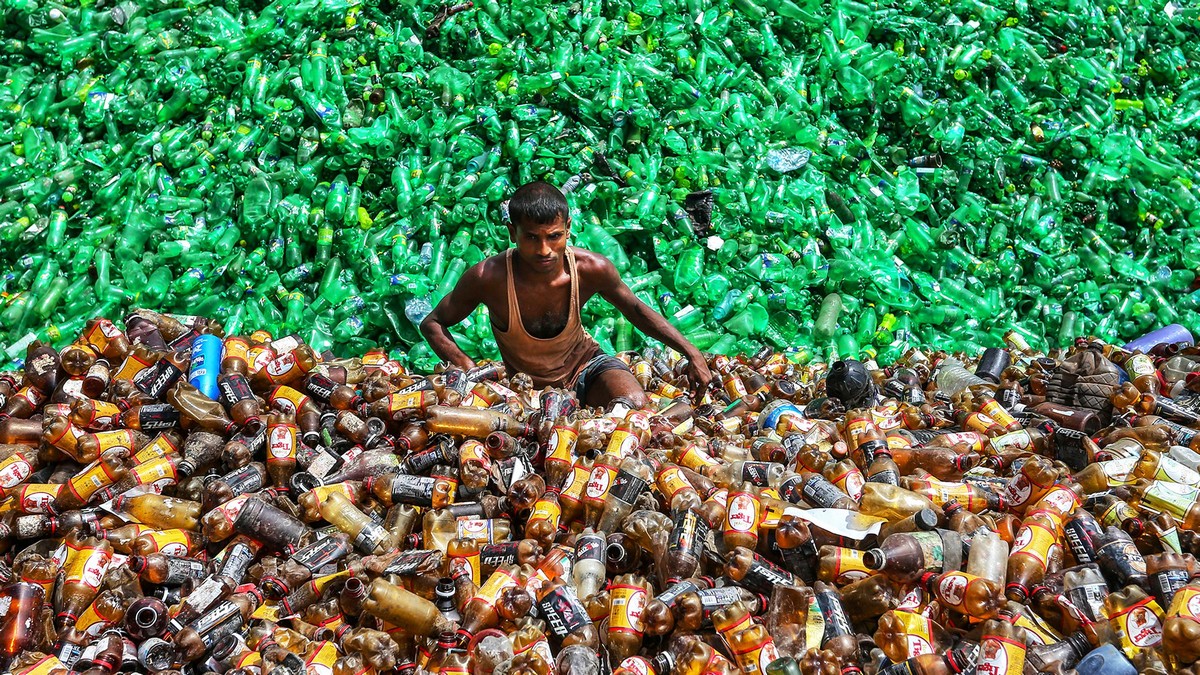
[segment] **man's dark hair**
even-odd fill
[[[525,184],[517,189],[509,203],[509,214],[511,222],[515,225],[529,224],[534,225],[542,225],[552,223],[560,217],[565,221],[569,218],[569,209],[566,199],[558,188],[546,182],[536,181]]]

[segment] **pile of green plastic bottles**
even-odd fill
[[[976,351],[1014,330],[1035,346],[1061,344],[1071,336],[1131,337],[1164,322],[1200,329],[1200,292],[1192,292],[1200,260],[1199,77],[1195,77],[1200,9],[1156,0],[944,0],[830,0],[533,0],[453,5],[413,0],[277,0],[266,5],[236,0],[11,0],[0,11],[0,361],[17,360],[34,337],[64,342],[89,318],[137,306],[219,318],[230,334],[252,325],[299,333],[314,346],[352,354],[376,343],[397,348],[418,368],[436,362],[415,327],[466,267],[508,246],[504,202],[523,181],[543,179],[564,187],[573,205],[573,243],[610,256],[636,292],[703,349],[737,353],[764,344],[826,356],[877,355],[885,363],[915,344]],[[585,307],[585,320],[603,346],[617,351],[641,344],[628,323],[599,299]],[[496,354],[482,309],[454,330],[469,354]]]

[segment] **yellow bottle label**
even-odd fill
[[[176,469],[172,462],[166,458],[162,458],[134,466],[130,473],[137,485],[142,485],[160,489],[176,483],[178,478]]]
[[[66,566],[66,581],[78,583],[92,589],[98,589],[105,575],[112,557],[112,551],[93,547],[76,548],[68,543],[68,556]]]
[[[1178,590],[1174,596],[1167,612],[1166,618],[1181,617],[1186,617],[1200,619],[1200,590],[1193,586],[1189,585]]]
[[[93,435],[99,447],[99,453],[102,454],[107,451],[116,448],[123,448],[128,449],[132,453],[135,442],[135,436],[133,430],[115,430],[111,431],[98,432]]]
[[[21,512],[28,514],[39,514],[48,513],[51,507],[65,486],[61,484],[28,484],[18,487],[16,495],[18,507]]]
[[[1109,615],[1110,624],[1117,632],[1126,655],[1132,657],[1144,649],[1156,646],[1162,641],[1162,625],[1163,611],[1153,598],[1147,597],[1129,607],[1120,609]]]
[[[33,472],[33,465],[20,453],[14,453],[0,462],[0,487],[8,489],[21,485]]]
[[[140,450],[133,457],[133,464],[139,464],[163,457],[176,453],[179,449],[177,445],[171,441],[167,435],[160,434]]]
[[[451,578],[457,578],[461,576],[465,576],[471,580],[477,587],[480,582],[481,578],[480,562],[481,558],[478,550],[469,555],[458,555],[450,554],[448,558],[449,574]]]
[[[625,632],[640,635],[644,632],[641,617],[646,603],[646,593],[644,588],[635,585],[621,584],[612,587],[609,624],[609,631]]]
[[[116,372],[112,374],[112,380],[131,380],[139,373],[152,365],[147,361],[143,360],[134,353],[130,353],[125,359]]]
[[[482,443],[477,440],[472,439],[464,442],[460,448],[459,453],[460,464],[464,464],[473,461],[480,465],[486,470],[490,471],[492,464],[491,458],[487,453],[486,448]]]
[[[982,582],[981,578],[964,572],[946,572],[939,577],[934,588],[938,600],[947,607],[963,614],[970,614],[964,603],[970,586]]]
[[[517,585],[517,581],[507,569],[501,568],[494,571],[470,602],[478,601],[493,607],[502,592],[506,589]]]
[[[997,425],[996,421],[987,415],[981,412],[975,412],[966,416],[964,422],[964,426],[968,428],[981,433],[985,433],[991,428]]]
[[[829,478],[830,482],[836,486],[857,502],[861,501],[864,490],[865,480],[861,471],[855,466]]]
[[[562,462],[569,463],[573,461],[573,451],[577,441],[578,435],[573,428],[565,426],[554,426],[548,443],[549,451],[546,457],[546,462]]]
[[[749,675],[766,673],[766,666],[780,657],[778,650],[771,636],[762,627],[751,627],[740,632],[741,637],[751,632],[749,639],[745,637],[739,638],[738,634],[733,635],[734,646],[732,651],[738,664]]]
[[[247,340],[239,338],[227,338],[224,343],[224,355],[222,360],[231,358],[240,360],[249,364],[249,344]]]
[[[677,494],[681,491],[692,488],[679,467],[670,465],[657,476],[656,483],[658,489],[668,502]]]
[[[296,459],[298,427],[292,424],[279,424],[271,427],[268,433],[267,445],[268,449],[268,462],[272,459],[279,460]]]
[[[156,551],[168,556],[181,557],[187,557],[191,552],[195,542],[193,537],[189,532],[179,529],[169,529],[165,530],[149,530],[139,533],[139,537],[152,543]]]
[[[640,444],[637,436],[622,428],[616,428],[610,437],[606,453],[614,456],[619,459],[623,459],[639,448]]]
[[[99,636],[101,632],[121,618],[120,614],[112,616],[102,616],[97,610],[97,605],[94,600],[76,621],[75,626],[76,630],[86,635],[93,637]]]
[[[728,501],[725,533],[756,533],[761,520],[761,503],[757,496],[751,493],[743,492],[730,493]]]
[[[1055,545],[1057,541],[1056,533],[1039,521],[1033,521],[1023,525],[1018,532],[1014,540],[1010,557],[1022,555],[1034,558],[1044,570],[1047,564],[1051,547]]]
[[[863,561],[863,551],[841,547],[836,547],[832,557],[832,566],[820,565],[819,572],[820,580],[842,586],[875,575],[877,572],[868,568]]]
[[[415,409],[421,409],[431,404],[430,398],[433,398],[436,403],[436,395],[429,391],[425,390],[406,393],[393,393],[388,396],[388,408],[389,412],[393,413],[404,410]]]
[[[893,610],[893,614],[902,627],[909,659],[923,654],[935,653],[932,641],[933,630],[931,621],[925,616],[912,612]]]
[[[560,520],[561,516],[561,508],[556,499],[539,499],[534,506],[528,520],[529,522],[538,521],[546,521],[550,522],[556,527]]]
[[[99,430],[108,430],[115,424],[120,413],[120,408],[114,404],[106,401],[98,400],[92,400],[93,412],[91,417],[85,425],[85,428]]]
[[[13,671],[13,675],[49,675],[60,672],[65,673],[70,670],[54,655],[47,655],[28,667],[19,669]]]
[[[1068,488],[1061,486],[1055,486],[1036,502],[1032,506],[1031,511],[1043,510],[1053,512],[1060,516],[1070,515],[1082,502],[1078,494]]]
[[[308,675],[333,675],[335,663],[339,657],[338,649],[334,644],[328,641],[320,641],[316,649],[310,648],[305,662],[307,666]],[[326,625],[322,627],[330,627]]]
[[[311,401],[311,398],[299,391],[289,386],[281,385],[276,387],[270,394],[268,398],[268,402],[285,411],[295,414]]]
[[[106,465],[98,460],[83,471],[75,476],[68,482],[67,487],[79,500],[85,503],[98,490],[116,481],[117,477],[112,475]]]
[[[612,481],[618,469],[602,461],[593,467],[584,490],[584,500],[590,503],[598,504],[603,502],[611,486]]]
[[[1021,675],[1024,669],[1026,646],[1021,642],[1008,637],[990,635],[985,636],[981,644],[976,670],[977,675]]]
[[[1028,646],[1055,644],[1062,641],[1063,637],[1043,619],[1039,615],[1031,613],[1027,616],[1024,612],[1015,615],[1014,625],[1024,629]]]
[[[678,459],[679,464],[684,467],[697,471],[702,471],[705,467],[717,465],[717,460],[710,456],[705,450],[695,443],[688,443],[680,453]]]
[[[1018,424],[1012,416],[999,402],[989,397],[981,407],[980,411],[993,420],[999,425],[1007,430]]]
[[[1200,487],[1200,473],[1181,463],[1167,456],[1161,456],[1153,476],[1154,480],[1164,480],[1192,487]]]

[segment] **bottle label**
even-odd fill
[[[754,554],[754,558],[744,577],[740,581],[741,585],[754,591],[766,594],[772,593],[775,586],[782,585],[796,585],[796,580],[792,574],[782,569]]]
[[[480,551],[480,563],[482,567],[491,568],[497,568],[503,565],[516,563],[519,550],[519,542],[503,542],[503,543],[484,545]],[[601,543],[599,549],[602,557],[605,544]]]
[[[730,495],[727,510],[727,526],[726,531],[741,532],[757,532],[760,513],[760,502],[753,494],[738,492]]]
[[[841,547],[832,547],[831,565],[822,564],[819,568],[821,575],[821,580],[841,586],[872,576],[877,573],[867,568],[863,560],[863,551]],[[822,559],[828,559],[823,554]]]
[[[687,593],[692,592],[698,593],[702,589],[694,582],[689,579],[685,579],[671,585],[655,598],[670,608],[674,607],[678,598]]]
[[[1063,462],[1073,471],[1080,471],[1092,461],[1088,448],[1088,444],[1084,440],[1089,438],[1086,433],[1063,427],[1054,427],[1054,443],[1056,454],[1056,459]]]
[[[527,522],[540,521],[547,521],[557,526],[561,518],[561,508],[557,501],[553,499],[539,499],[535,504],[529,517]]]
[[[678,494],[682,491],[692,488],[679,467],[672,465],[668,465],[658,476],[656,482],[658,488],[665,498],[668,503]]]
[[[1080,497],[1071,489],[1061,486],[1055,486],[1032,506],[1031,511],[1044,510],[1051,511],[1060,516],[1068,516],[1082,503]]]
[[[987,437],[977,432],[971,431],[962,432],[951,432],[941,435],[950,445],[967,444],[969,452],[982,452]],[[1015,434],[1024,434],[1026,445],[1013,450],[1024,450],[1032,448],[1032,440],[1025,430],[990,439],[993,448],[998,448],[996,441],[1006,438]]]
[[[481,579],[481,557],[478,551],[465,555],[450,554],[448,559],[449,573],[451,577],[456,579],[462,577],[470,579],[473,584],[477,586]]]
[[[781,482],[778,490],[781,496],[786,500],[793,503],[798,504],[802,501],[803,493],[804,478],[799,475],[794,475]]]
[[[629,633],[640,636],[643,632],[641,616],[646,603],[646,591],[642,587],[628,584],[614,585],[610,590],[611,604],[611,611],[609,621],[609,630]]]
[[[323,374],[314,372],[310,374],[304,383],[305,391],[322,402],[326,404],[333,393],[334,389],[338,386],[336,382]]]
[[[1039,521],[1032,521],[1025,524],[1019,529],[1012,546],[1010,557],[1022,555],[1034,558],[1043,569],[1046,567],[1051,547],[1055,545],[1057,538],[1054,532]]]
[[[711,615],[714,611],[731,605],[742,600],[744,591],[738,587],[729,586],[723,587],[699,589],[697,595],[701,602],[702,610],[705,616]],[[722,632],[732,632],[726,630]]]
[[[1107,561],[1111,567],[1110,571],[1115,571],[1120,578],[1145,575],[1146,571],[1146,562],[1132,540],[1122,538],[1106,543],[1097,550],[1097,558],[1103,561]]]
[[[239,373],[230,373],[220,377],[218,382],[220,394],[226,407],[231,407],[240,401],[252,398],[254,395],[247,378],[243,375]]]
[[[584,492],[585,500],[593,503],[602,501],[607,494],[612,480],[618,471],[614,468],[606,464],[597,464],[592,470],[589,476]]]
[[[676,517],[675,522],[668,539],[668,550],[675,554],[691,556],[699,558],[710,529],[708,524],[694,509],[689,509]]]
[[[190,552],[191,537],[186,531],[177,529],[167,530],[149,530],[140,534],[138,538],[150,542],[153,547],[153,552],[158,552],[168,556],[181,557],[186,557]]]
[[[840,490],[823,476],[819,474],[814,474],[803,482],[801,493],[804,500],[816,508],[832,508],[837,501],[848,496]]]
[[[142,369],[133,376],[133,383],[141,392],[154,399],[163,399],[165,394],[184,373],[167,359],[163,357],[153,366]]]
[[[377,549],[381,548],[388,535],[387,530],[380,525],[372,522],[366,524],[360,532],[353,538],[353,544],[362,551],[369,553],[374,553]]]
[[[1127,608],[1117,610],[1109,616],[1110,622],[1118,632],[1124,650],[1128,656],[1134,656],[1144,648],[1152,647],[1162,642],[1162,610],[1154,599],[1147,597]]]
[[[1109,487],[1119,486],[1132,484],[1135,479],[1133,473],[1139,457],[1123,457],[1121,458],[1098,463],[1107,479]]]
[[[73,581],[92,589],[98,589],[105,575],[112,557],[112,551],[91,547],[77,548],[68,543],[68,554],[65,579],[68,583]]]
[[[608,492],[608,496],[626,504],[633,504],[647,487],[647,482],[639,477],[622,469],[616,473]]]
[[[612,434],[606,449],[606,453],[622,459],[628,456],[641,445],[640,444],[637,437],[625,429],[617,428]]]
[[[592,624],[592,620],[578,598],[573,588],[565,585],[559,585],[544,596],[538,603],[538,607],[552,634],[561,639]]]
[[[239,582],[244,577],[255,558],[261,545],[241,534],[222,551],[223,559],[221,563],[221,575]]]
[[[271,427],[268,434],[268,443],[269,459],[278,459],[296,459],[296,437],[297,427],[289,424],[279,424]]]
[[[1200,473],[1177,461],[1165,455],[1161,457],[1153,478],[1157,480],[1165,480],[1192,487],[1200,486]]]
[[[177,471],[170,460],[163,458],[138,465],[131,470],[130,474],[136,485],[153,487],[157,493],[163,488],[175,484],[177,480]]]
[[[292,370],[297,364],[296,357],[294,351],[288,351],[267,363],[265,367],[266,374],[270,376],[270,381],[273,383],[279,382],[283,376]]]
[[[502,568],[494,571],[472,600],[479,601],[492,608],[500,595],[505,589],[517,586],[517,580],[513,578],[508,570]]]
[[[816,599],[825,623],[825,627],[821,642],[822,644],[838,637],[854,634],[844,610],[840,597],[835,591],[827,590],[815,593]]]
[[[456,533],[459,538],[473,539],[481,544],[489,544],[493,542],[494,533],[493,528],[493,521],[489,519],[465,518],[456,519]]]
[[[153,432],[174,428],[179,425],[180,413],[178,409],[167,403],[145,404],[137,408],[137,421],[142,431]]]
[[[393,474],[391,478],[390,494],[393,504],[410,504],[418,506],[431,506],[437,480],[433,477],[402,474]]]
[[[781,656],[772,638],[763,628],[756,632],[758,636],[754,641],[733,650],[734,657],[747,673],[766,673],[766,666]]]
[[[1103,583],[1085,584],[1074,587],[1063,594],[1092,621],[1102,620],[1106,618],[1103,608],[1104,599],[1109,593],[1107,585]]]
[[[744,461],[742,465],[742,479],[747,482],[758,487],[768,487],[770,484],[770,469],[777,464],[772,462],[754,461]]]
[[[1150,506],[1159,510],[1166,511],[1179,518],[1183,518],[1191,507],[1200,497],[1200,488],[1181,485],[1164,481],[1155,480],[1144,492],[1144,501]]]
[[[985,637],[982,641],[976,669],[977,675],[1022,675],[1024,667],[1026,647],[1023,643],[1011,638],[990,635]]]
[[[19,453],[14,453],[0,463],[0,488],[9,489],[22,484],[33,472],[33,465]]]
[[[308,396],[289,386],[283,385],[279,385],[272,390],[268,397],[268,403],[274,406],[284,412],[294,415],[305,406],[309,404],[311,400]]]
[[[298,564],[313,572],[344,557],[349,552],[349,548],[345,546],[341,538],[329,537],[317,541],[296,552],[291,559]]]
[[[993,438],[989,440],[991,454],[999,455],[1016,453],[1021,452],[1032,452],[1034,445],[1033,438],[1026,429],[1021,429]]]
[[[252,465],[247,466],[236,470],[227,475],[222,479],[234,494],[244,494],[258,490],[264,485],[262,474],[259,468]]]
[[[691,469],[695,471],[701,472],[707,467],[717,465],[719,462],[698,445],[694,443],[688,443],[679,454],[678,461],[681,466]]]
[[[932,622],[924,616],[912,612],[893,610],[892,613],[894,617],[900,624],[904,637],[907,654],[910,659],[925,654],[935,653],[935,649],[932,643],[933,629]]]
[[[181,557],[166,556],[167,574],[163,584],[175,586],[182,585],[190,579],[203,579],[206,575],[206,566],[199,561]]]
[[[573,451],[577,441],[578,435],[573,428],[565,426],[554,426],[547,446],[548,450],[546,458],[546,462],[556,462],[571,463],[573,458]]]
[[[1167,618],[1186,617],[1200,619],[1200,588],[1192,586],[1184,586],[1177,591],[1171,601],[1166,616]]]
[[[459,459],[460,465],[465,465],[472,462],[478,465],[485,471],[490,472],[492,467],[492,462],[491,457],[487,454],[486,447],[478,441],[472,439],[464,442],[459,449]]]
[[[442,555],[440,551],[434,550],[409,550],[398,555],[385,570],[385,574],[408,575],[424,571],[428,572],[440,566]]]
[[[1166,602],[1169,606],[1173,606],[1173,599],[1177,592],[1188,584],[1191,576],[1186,569],[1166,569],[1149,576],[1152,591]]]
[[[856,467],[852,467],[844,472],[829,478],[830,481],[852,499],[857,502],[861,500],[863,493],[865,482],[861,471]]]
[[[48,513],[61,492],[66,486],[59,484],[26,484],[19,487],[16,494],[22,511],[28,514],[41,514]]]
[[[98,460],[70,480],[67,485],[67,489],[85,504],[97,490],[115,482],[117,477],[110,475],[107,465],[103,462]]]

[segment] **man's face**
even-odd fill
[[[570,223],[559,216],[553,223],[543,224],[511,224],[509,228],[511,241],[516,245],[517,252],[522,261],[537,272],[547,273],[561,269],[568,241]]]

